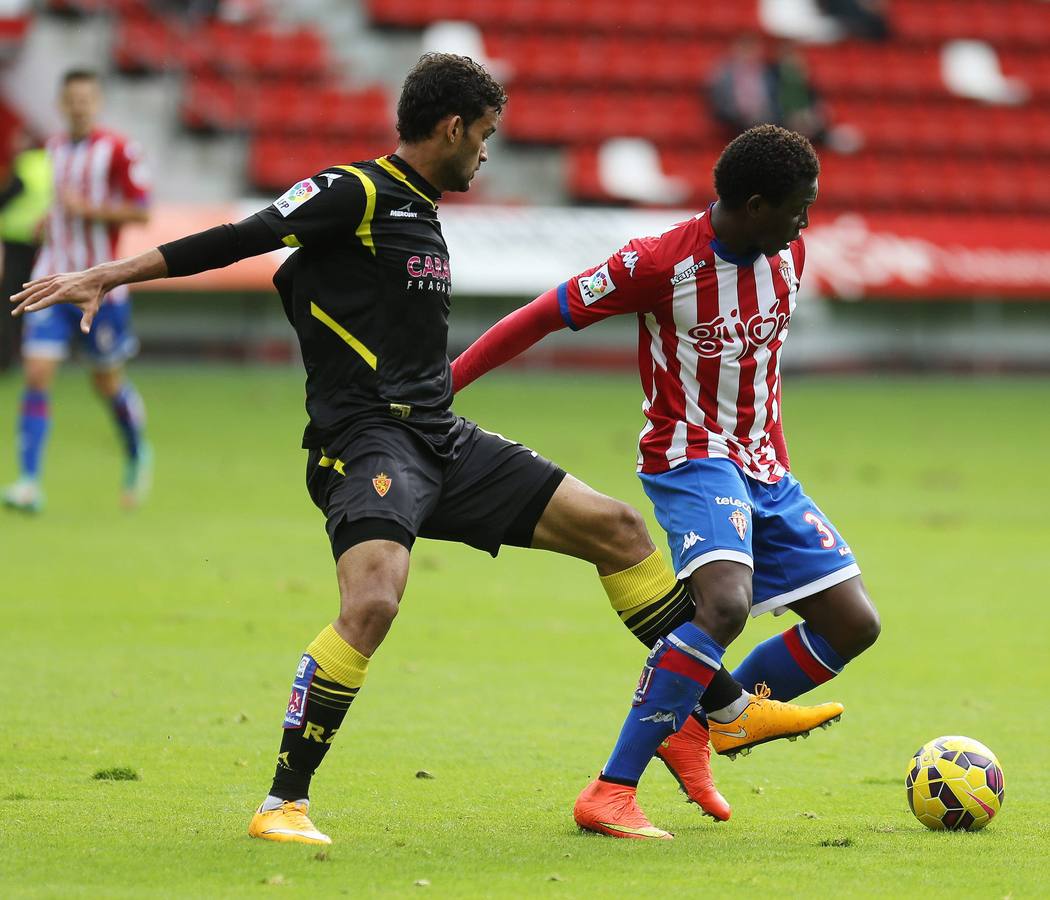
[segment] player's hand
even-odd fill
[[[12,303],[17,304],[12,312],[14,316],[43,309],[61,303],[71,303],[83,311],[80,327],[84,334],[89,333],[94,317],[100,306],[106,287],[100,275],[92,269],[78,272],[52,275],[31,281],[23,285],[23,290],[9,298]]]
[[[65,191],[62,196],[62,203],[65,211],[69,216],[91,219],[94,217],[94,209],[83,196],[74,191]]]

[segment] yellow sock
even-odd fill
[[[338,634],[332,625],[328,625],[314,640],[308,647],[306,652],[315,660],[327,679],[352,688],[360,688],[365,680],[369,659],[357,651]]]
[[[686,621],[691,621],[695,613],[695,604],[685,584],[677,581],[665,562],[659,550],[655,550],[651,555],[630,568],[600,579],[614,610],[628,629],[647,646],[652,646],[656,640]]]

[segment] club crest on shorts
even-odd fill
[[[744,541],[748,525],[748,521],[746,516],[740,509],[736,509],[729,517],[730,524],[732,524],[741,540]]]
[[[372,479],[372,483],[375,490],[380,497],[384,497],[388,492],[391,486],[392,480],[387,474],[381,472]]]

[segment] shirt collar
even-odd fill
[[[441,193],[406,162],[395,153],[387,155],[386,159],[400,171],[412,186],[429,198],[435,203],[441,199]]]
[[[707,216],[711,238],[709,245],[714,252],[724,261],[739,267],[745,267],[752,266],[762,253],[757,250],[749,254],[736,254],[731,251],[715,236],[711,214],[714,203],[710,203],[707,210]]]

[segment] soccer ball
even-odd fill
[[[985,827],[1001,808],[1004,797],[1004,775],[995,754],[980,742],[964,736],[943,736],[930,741],[920,748],[909,763],[905,783],[909,805],[916,818],[929,829],[975,831]]]

